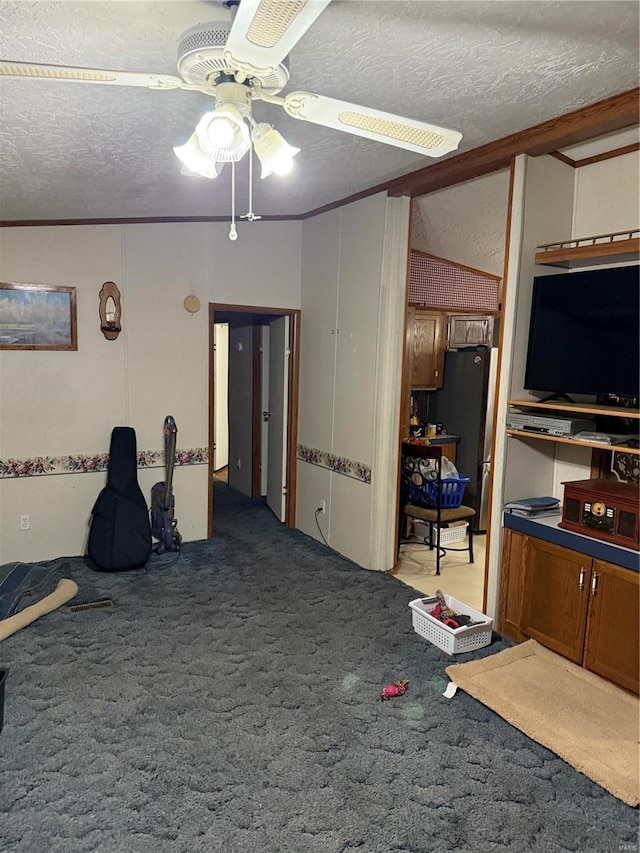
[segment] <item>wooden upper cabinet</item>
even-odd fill
[[[590,577],[590,558],[551,543],[531,537],[527,537],[524,550],[524,567],[525,571],[522,622],[522,633],[576,663],[582,662]]]
[[[594,559],[589,589],[589,607],[584,659],[584,667],[634,692],[639,693],[640,645],[639,617],[640,591],[640,575],[605,562]]]
[[[433,389],[442,387],[443,381],[444,356],[446,343],[446,315],[441,313],[425,311],[420,309],[409,308],[407,333],[409,353],[410,385],[412,389]]]

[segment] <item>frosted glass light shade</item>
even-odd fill
[[[197,125],[195,133],[200,147],[204,153],[216,162],[238,162],[247,152],[251,146],[249,129],[239,111],[230,105],[224,105],[204,114]]]
[[[194,133],[184,145],[173,148],[175,154],[181,161],[189,173],[212,179],[216,178],[222,170],[223,164],[218,163],[203,152],[199,144],[196,134]]]
[[[279,132],[268,123],[260,123],[253,128],[252,139],[255,151],[262,165],[262,171],[261,175],[263,179],[274,173],[284,175],[291,171],[294,158],[301,150],[289,145]]]
[[[212,146],[227,148],[233,143],[235,132],[234,127],[226,116],[216,116],[210,122],[206,130],[208,140]]]

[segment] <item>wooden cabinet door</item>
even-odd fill
[[[522,633],[563,656],[577,663],[581,663],[586,623],[591,559],[574,551],[528,536],[525,543],[524,560],[525,567],[522,624]]]
[[[521,632],[522,614],[522,604],[524,581],[524,558],[525,544],[528,538],[524,534],[505,528],[503,541],[501,571],[498,622],[497,628],[500,633],[517,642],[521,642],[526,639]]]
[[[442,456],[445,457],[455,465],[456,463],[457,449],[457,445],[454,441],[446,444],[441,444]]]
[[[639,631],[640,577],[638,573],[594,559],[589,590],[589,609],[583,666],[637,694],[639,690],[639,657],[640,635]]]
[[[412,324],[410,332],[411,348],[411,388],[422,389],[442,388],[443,380],[444,352],[445,342],[445,315],[434,312],[430,312],[414,309],[409,315],[409,320]]]

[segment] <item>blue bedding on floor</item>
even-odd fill
[[[54,591],[63,576],[63,570],[68,564],[57,561],[46,565],[42,563],[37,564],[18,562],[11,562],[0,566],[0,620],[7,618],[40,600]]]

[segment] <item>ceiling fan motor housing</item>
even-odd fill
[[[235,71],[230,65],[224,54],[225,47],[231,27],[231,20],[217,20],[198,24],[184,32],[179,41],[177,67],[181,76],[187,83],[205,88],[213,85],[219,73],[234,75]],[[256,77],[260,82],[262,89],[268,94],[274,95],[280,92],[289,80],[288,62],[286,58],[275,70]]]

